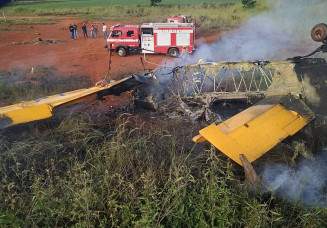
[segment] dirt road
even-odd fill
[[[54,24],[34,25],[16,25],[8,26],[5,31],[0,31],[0,69],[5,70],[11,70],[15,68],[31,68],[39,65],[55,67],[59,75],[68,76],[76,76],[87,75],[95,81],[101,80],[108,73],[108,52],[104,47],[106,42],[102,35],[102,21],[85,21],[75,18],[56,18],[51,18],[56,22]],[[134,73],[143,73],[143,68],[140,58],[143,54],[136,54],[121,58],[115,53],[113,53],[110,77],[115,78]],[[154,55],[146,54],[145,69],[155,69],[158,64],[163,64],[175,60],[165,55]],[[82,38],[82,32],[81,28],[84,21],[88,26],[92,23],[97,23],[99,27],[99,38],[89,39]],[[26,41],[32,41],[39,38],[46,40],[58,40],[63,42],[57,44],[16,44]],[[78,25],[79,39],[71,40],[68,28],[69,24],[74,22]],[[197,38],[210,42],[216,39],[220,35],[207,35],[207,36]],[[113,21],[105,21],[108,27],[118,23]]]

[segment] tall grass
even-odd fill
[[[182,149],[187,145],[180,143],[182,140],[163,127],[149,131],[142,128],[128,127],[132,125],[126,120],[119,121],[117,125],[97,126],[85,115],[84,117],[70,117],[54,128],[44,126],[27,133],[19,130],[15,138],[9,136],[15,132],[3,132],[0,138],[0,202],[0,226],[51,227],[269,227],[325,227],[327,210],[319,208],[307,208],[278,199],[271,195],[248,194],[231,163],[213,148],[203,149],[197,151]]]

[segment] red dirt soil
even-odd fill
[[[35,25],[18,25],[8,26],[9,31],[0,31],[0,69],[8,71],[15,68],[31,68],[40,65],[56,68],[59,75],[70,76],[80,76],[84,75],[88,76],[95,82],[104,78],[108,70],[108,63],[109,55],[107,49],[103,48],[106,42],[102,34],[102,21],[86,21],[76,18],[58,17],[54,17],[55,24]],[[108,79],[113,78],[118,78],[129,75],[133,73],[143,73],[143,68],[140,59],[144,54],[135,54],[122,58],[117,55],[117,53],[113,53],[111,71]],[[158,64],[164,64],[175,60],[167,55],[160,55],[146,54],[145,69],[155,69]],[[89,39],[83,39],[83,34],[81,28],[84,21],[89,27],[91,23],[97,23],[99,27],[99,38]],[[7,45],[13,42],[33,41],[38,38],[45,40],[59,40],[64,42],[57,44],[50,44],[52,45],[37,44]],[[78,27],[79,39],[71,40],[68,28],[69,24],[75,22]],[[220,34],[209,34],[199,37],[202,43],[204,41],[209,43],[219,38]],[[118,23],[113,21],[104,21],[108,27]],[[127,22],[120,22],[123,24],[131,24]]]

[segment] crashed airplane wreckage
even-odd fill
[[[0,127],[4,128],[13,125],[47,118],[51,117],[54,110],[88,100],[102,99],[105,95],[118,95],[126,91],[134,90],[135,103],[141,103],[145,107],[150,107],[159,111],[168,106],[172,108],[177,106],[171,106],[168,101],[179,101],[179,112],[188,117],[193,121],[203,118],[208,122],[212,124],[199,131],[200,135],[194,136],[193,141],[198,142],[208,141],[240,165],[243,165],[239,155],[243,153],[250,163],[254,161],[284,139],[296,133],[318,116],[318,124],[325,120],[327,112],[327,104],[323,100],[327,95],[327,64],[325,60],[320,58],[295,58],[284,61],[204,63],[173,68],[171,75],[161,75],[155,72],[144,75],[134,75],[109,84],[100,84],[93,87],[55,95],[0,108]],[[224,106],[231,102],[240,100],[252,105],[236,114],[220,115],[220,112],[224,113]],[[218,110],[214,107],[215,103],[223,104]]]
[[[283,61],[227,62],[210,62],[176,67],[167,74],[160,70],[143,75],[134,75],[112,83],[100,83],[93,87],[55,95],[0,108],[0,128],[4,128],[14,125],[51,117],[53,112],[63,107],[69,106],[89,100],[101,99],[108,95],[118,95],[123,92],[133,90],[135,103],[159,111],[163,109],[177,109],[193,121],[205,119],[210,125],[200,130],[198,135],[192,139],[197,143],[208,141],[233,160],[246,168],[247,164],[256,160],[284,139],[295,134],[311,122],[312,135],[319,133],[319,137],[314,137],[316,146],[324,146],[327,141],[327,134],[324,128],[327,117],[327,104],[325,100],[327,96],[327,64],[324,58],[312,58],[306,57],[296,57]],[[241,110],[225,115],[224,109],[228,108],[228,104],[236,101],[244,101],[247,105]],[[314,52],[320,51],[327,52],[326,43]],[[169,104],[173,101],[179,103],[178,107]],[[222,104],[217,108],[216,103]],[[168,111],[171,115],[174,110]]]
[[[297,57],[284,61],[206,63],[175,68],[172,82],[151,90],[157,92],[157,96],[152,92],[152,98],[158,106],[159,111],[165,103],[166,98],[162,98],[158,93],[167,96],[168,92],[179,99],[182,112],[195,120],[203,118],[211,124],[200,130],[198,135],[192,139],[197,143],[208,141],[233,160],[243,166],[245,161],[253,162],[284,139],[295,134],[316,118],[312,134],[319,132],[325,120],[327,112],[327,104],[323,100],[327,94],[327,65],[325,60],[320,58],[303,58]],[[226,113],[224,109],[228,109],[230,103],[242,100],[246,103],[254,104],[241,110],[237,109],[237,113]],[[326,135],[321,135],[320,139],[326,142]],[[242,153],[246,160],[239,157]],[[160,91],[162,87],[165,91]]]

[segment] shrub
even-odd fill
[[[243,7],[246,8],[254,8],[255,5],[257,1],[255,0],[242,0]]]
[[[151,0],[151,6],[157,5],[156,4],[161,2],[161,0]]]

